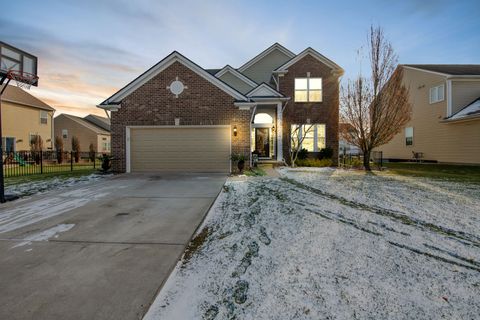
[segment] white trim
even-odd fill
[[[282,111],[283,111],[282,103],[277,103],[277,123],[276,127],[277,141],[277,151],[276,153],[277,161],[283,161],[283,115]]]
[[[131,174],[131,138],[130,140],[131,134],[130,129],[167,129],[172,128],[176,129],[195,128],[229,128],[229,134],[230,152],[229,156],[232,154],[232,125],[177,125],[179,126],[171,125],[144,125],[146,126],[138,125],[133,125],[131,126],[126,126],[126,138],[125,142],[126,162],[126,172]],[[232,172],[232,162],[229,157],[229,163],[230,172]]]
[[[278,43],[276,43],[271,46],[250,60],[248,61],[238,69],[239,72],[243,72],[256,63],[275,50],[277,50],[283,53],[290,58],[296,57],[295,56],[295,54],[289,50]]]
[[[268,85],[264,83],[259,84],[257,87],[246,93],[246,96],[250,98],[251,97],[255,97],[256,94],[262,92],[262,89],[265,93],[266,91],[266,94],[262,94],[256,97],[260,98],[263,97],[270,95],[276,97],[284,97],[283,95]]]
[[[239,72],[229,65],[227,65],[215,74],[215,77],[220,78],[225,74],[228,72],[236,77],[241,80],[248,85],[253,88],[255,88],[258,84],[252,80],[248,78],[241,73]]]
[[[98,105],[95,107],[103,109],[106,111],[110,111],[112,112],[117,111],[121,108],[121,104],[111,104],[107,105]]]
[[[465,122],[469,121],[480,120],[480,115],[471,115],[473,116],[463,117],[465,118],[448,119],[444,119],[439,122],[443,123],[452,123]]]
[[[180,63],[214,85],[218,87],[228,94],[237,99],[242,100],[247,100],[249,99],[233,88],[229,86],[219,79],[209,73],[179,53],[175,51],[169,55],[123,88],[109,98],[105,101],[101,103],[101,105],[114,104],[119,104],[123,98],[129,95],[154,77],[176,62]]]
[[[446,100],[447,98],[447,117],[450,117],[452,114],[452,82],[451,80],[447,80],[446,95],[447,95]]]
[[[131,157],[130,150],[130,127],[127,126],[126,129],[126,141],[125,139],[126,147],[126,172],[129,173],[131,172],[131,160],[130,155]]]
[[[327,58],[312,48],[309,47],[296,56],[292,59],[288,61],[284,64],[273,71],[274,72],[279,72],[287,70],[288,68],[302,59],[306,56],[309,55],[315,58],[326,65],[335,70],[339,70],[342,74],[343,73],[343,69],[341,67],[331,60]]]
[[[433,74],[444,76],[448,76],[449,74],[433,71],[427,70],[420,68],[404,65],[398,65],[404,68],[410,69],[418,71],[421,71]]]

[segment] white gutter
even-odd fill
[[[119,103],[117,104],[100,105],[95,106],[97,107],[105,110],[112,111],[117,111],[121,108],[121,104]]]

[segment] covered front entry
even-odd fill
[[[230,173],[231,135],[229,126],[149,126],[147,127],[127,127],[127,172],[155,172],[159,171],[176,172],[209,172]]]

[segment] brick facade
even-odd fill
[[[333,157],[335,165],[338,159],[338,136],[339,114],[339,82],[338,75],[333,75],[330,68],[310,55],[306,56],[288,68],[288,72],[284,76],[280,78],[280,92],[291,98],[283,114],[284,123],[283,128],[283,142],[289,141],[290,131],[291,124],[296,124],[307,123],[307,119],[310,119],[310,123],[315,123],[326,124],[326,146],[332,148],[334,152]],[[294,79],[297,77],[307,77],[307,72],[310,72],[310,77],[322,77],[323,95],[323,102],[294,102]],[[287,143],[284,143],[284,157],[288,158],[289,152]]]
[[[113,163],[113,170],[117,172],[126,172],[126,166],[126,126],[141,125],[175,125],[175,118],[180,118],[180,125],[229,125],[237,127],[237,136],[232,136],[232,153],[244,153],[247,157],[250,152],[250,123],[251,112],[247,110],[241,110],[234,106],[234,98],[179,62],[175,62],[124,99],[119,110],[112,113],[111,125]],[[188,87],[177,98],[166,88],[176,77]]]

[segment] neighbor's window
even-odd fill
[[[312,78],[308,77],[306,78],[295,78],[295,102],[322,102],[322,78]]]
[[[292,148],[295,148],[298,141],[304,138],[300,147],[305,149],[310,152],[318,152],[326,146],[325,131],[325,124],[307,124],[302,126],[301,130],[296,130],[300,125],[291,125],[292,143]]]
[[[40,123],[43,124],[47,124],[48,122],[48,112],[46,111],[40,111]]]
[[[442,101],[444,100],[444,86],[443,84],[441,85],[430,88],[430,104]]]
[[[63,129],[62,132],[62,138],[64,139],[68,139],[68,131],[67,129]]]
[[[408,127],[406,128],[405,129],[405,140],[406,146],[412,146],[413,144],[413,127]]]

